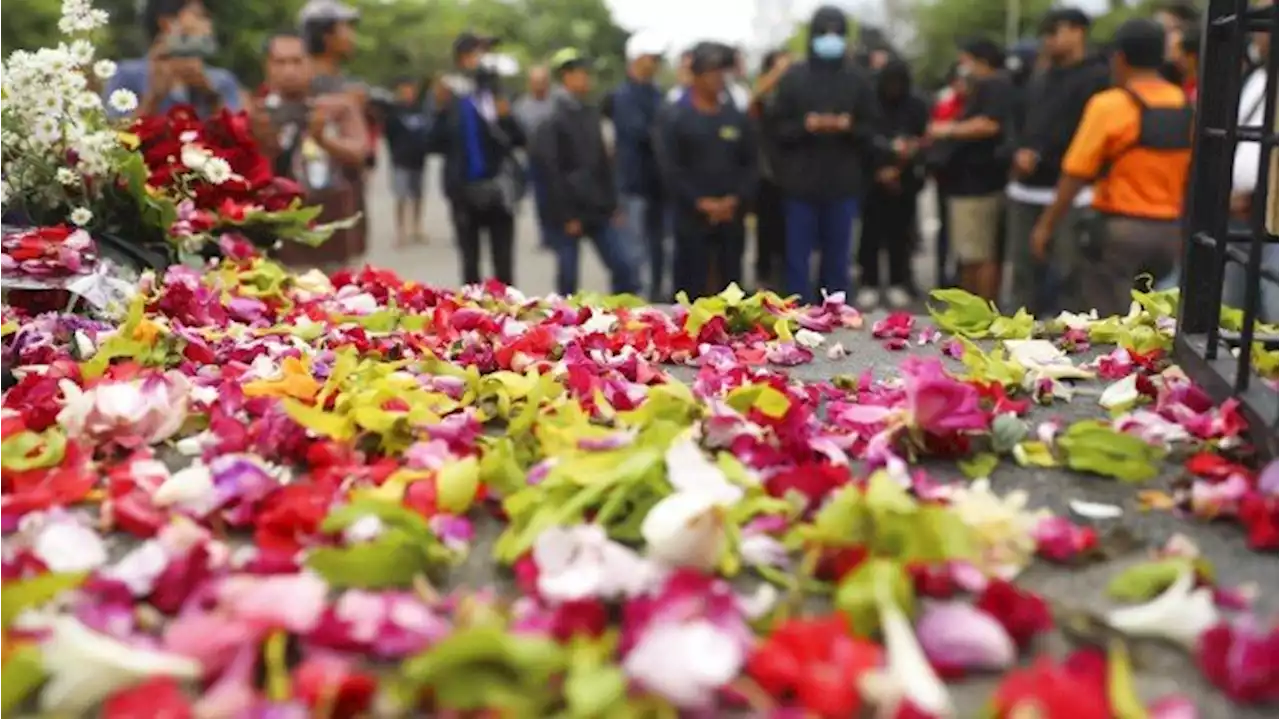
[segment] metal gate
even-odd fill
[[[1278,394],[1253,371],[1254,344],[1274,350],[1278,337],[1254,328],[1260,305],[1262,280],[1277,283],[1275,267],[1263,267],[1264,246],[1277,244],[1275,212],[1277,124],[1277,10],[1273,0],[1264,6],[1243,0],[1210,0],[1203,29],[1195,141],[1184,228],[1184,255],[1175,357],[1186,373],[1219,401],[1238,396],[1256,447],[1274,457],[1277,451]],[[1248,48],[1255,33],[1270,34],[1269,56],[1261,59],[1267,69],[1261,125],[1239,126],[1238,115]],[[1240,142],[1260,144],[1258,176],[1247,223],[1232,220],[1230,207],[1235,149]],[[1243,267],[1243,295],[1243,323],[1238,330],[1222,328],[1220,314],[1227,266]]]

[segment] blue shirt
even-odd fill
[[[616,137],[616,162],[619,190],[625,194],[653,198],[660,192],[660,177],[652,139],[656,120],[663,98],[657,87],[650,83],[639,83],[628,78],[614,93],[613,120]]]
[[[148,58],[121,61],[115,74],[107,81],[104,94],[107,99],[117,88],[133,91],[140,104],[148,91],[150,75]],[[241,109],[240,87],[236,78],[229,70],[206,65],[204,71],[214,92],[221,98],[222,106],[233,112]],[[185,88],[176,88],[158,104],[157,111],[163,113],[176,105],[194,103],[192,93]],[[199,116],[206,117],[213,113],[213,109],[195,102]],[[116,112],[107,102],[107,114],[113,119],[118,119],[129,114]]]

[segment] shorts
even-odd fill
[[[947,215],[949,239],[957,260],[961,265],[995,261],[997,256],[997,248],[1003,203],[1003,191],[988,195],[961,197],[948,197],[947,202]]]
[[[424,184],[425,170],[421,168],[410,168],[394,167],[392,174],[392,189],[393,197],[398,200],[421,200],[424,193]]]

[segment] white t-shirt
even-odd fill
[[[1266,67],[1260,67],[1252,72],[1246,79],[1241,91],[1237,117],[1239,127],[1262,125],[1265,115]],[[1232,189],[1234,193],[1251,193],[1256,187],[1261,156],[1261,144],[1254,142],[1239,142],[1236,147],[1233,169]]]

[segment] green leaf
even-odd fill
[[[1118,601],[1133,603],[1142,603],[1153,599],[1165,591],[1189,568],[1194,569],[1199,577],[1212,582],[1214,574],[1213,567],[1207,560],[1182,557],[1170,557],[1131,566],[1111,579],[1108,585],[1107,591],[1109,596]]]
[[[947,303],[946,311],[939,312],[931,304],[927,307],[931,316],[940,329],[950,333],[976,339],[986,337],[993,323],[999,316],[993,303],[960,289],[935,289],[929,293],[932,299]]]
[[[331,511],[326,517],[321,526],[321,531],[327,534],[336,534],[342,532],[358,521],[368,516],[377,517],[384,525],[404,531],[425,541],[435,538],[428,523],[420,514],[397,502],[375,499],[360,499],[348,503]]]
[[[907,514],[915,512],[917,508],[916,502],[902,485],[892,479],[886,471],[880,470],[873,473],[868,480],[864,501],[866,508],[876,515],[877,521],[884,513],[894,513]]]
[[[65,455],[67,440],[62,431],[56,426],[39,433],[27,430],[14,434],[0,442],[0,467],[6,470],[18,472],[36,469],[44,469],[56,466],[61,463]]]
[[[901,564],[891,560],[874,558],[866,560],[842,580],[836,592],[835,603],[837,609],[847,616],[855,633],[866,638],[873,638],[879,632],[880,616],[877,600],[877,587],[882,584],[887,586],[893,599],[908,616],[912,613],[914,598],[913,586],[909,576]]]
[[[958,465],[962,473],[969,479],[989,478],[991,474],[998,465],[1000,460],[999,455],[989,453],[980,453],[958,461]]]
[[[870,515],[865,505],[863,492],[851,483],[838,490],[818,511],[811,525],[799,528],[809,539],[823,546],[838,547],[849,546],[857,542],[855,533]]]
[[[0,712],[7,713],[11,712],[25,701],[43,683],[45,676],[40,650],[35,644],[27,643],[12,651],[6,649],[6,656],[0,678]]]
[[[510,496],[526,487],[526,473],[521,467],[517,459],[514,441],[507,437],[501,437],[492,442],[485,450],[481,459],[479,468],[480,480],[500,496]]]
[[[546,716],[542,712],[553,696],[551,678],[563,670],[566,663],[565,651],[553,640],[532,635],[511,634],[490,623],[459,628],[424,652],[401,664],[402,679],[416,688],[432,690],[438,707],[457,710],[502,709],[515,712],[517,716]]]
[[[0,590],[0,626],[7,630],[21,613],[49,602],[64,592],[79,587],[89,575],[82,573],[46,573],[29,578],[6,583]]]
[[[290,418],[307,429],[317,434],[341,441],[351,439],[355,434],[356,426],[352,418],[346,415],[326,411],[320,407],[309,405],[292,398],[286,397],[281,400],[283,407]]]
[[[1071,469],[1112,477],[1129,482],[1141,482],[1157,477],[1165,453],[1164,449],[1149,444],[1135,436],[1113,430],[1107,423],[1091,420],[1083,420],[1070,426],[1057,442],[1065,455],[1067,464]]]
[[[1048,444],[1038,441],[1024,441],[1014,447],[1012,453],[1015,460],[1020,467],[1038,467],[1049,468],[1059,466]]]
[[[461,460],[447,463],[437,471],[438,506],[444,512],[460,515],[468,510],[474,500],[480,482],[480,463],[476,456],[469,456]]]
[[[611,711],[618,702],[625,698],[628,682],[625,674],[619,667],[606,665],[583,668],[574,668],[569,672],[565,682],[564,691],[571,717],[586,719],[609,716]]]
[[[1122,639],[1113,639],[1109,645],[1108,657],[1107,690],[1108,700],[1111,710],[1111,716],[1115,719],[1147,719],[1148,713],[1138,696],[1128,651]]]
[[[775,420],[785,416],[791,405],[791,400],[786,394],[769,385],[763,384],[749,384],[738,387],[726,395],[726,402],[737,411],[745,415],[753,408],[760,410],[765,416]]]
[[[1035,321],[1033,316],[1027,312],[1025,308],[1020,308],[1013,317],[1006,317],[1000,316],[994,319],[989,328],[988,333],[991,337],[998,339],[1029,339],[1033,334]]]
[[[1002,454],[1007,453],[1027,436],[1028,430],[1026,423],[1011,413],[1005,413],[994,418],[992,422],[991,437],[992,447],[995,452]]]
[[[319,574],[334,588],[384,589],[410,586],[415,577],[427,570],[428,557],[414,536],[400,529],[386,529],[376,540],[347,547],[321,547],[311,550],[306,559],[306,565]]]

